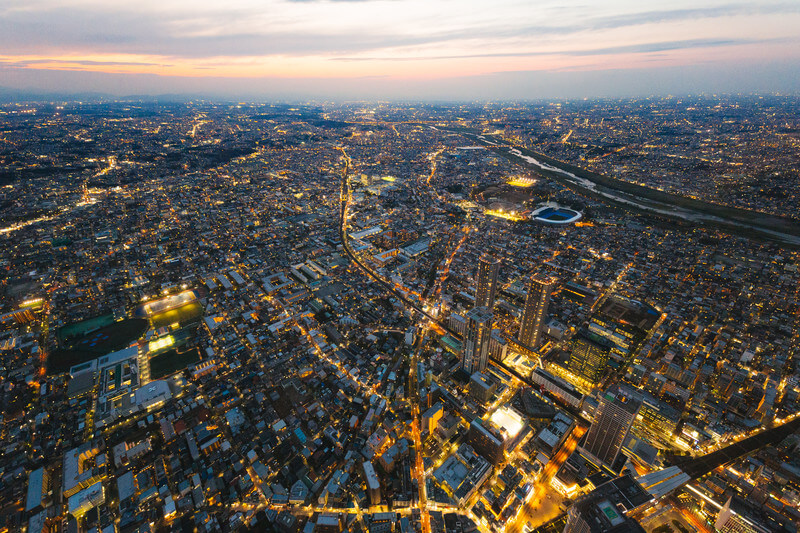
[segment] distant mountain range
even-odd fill
[[[118,96],[106,93],[96,92],[50,92],[34,89],[19,89],[0,86],[0,103],[47,102],[55,102],[59,101],[70,102],[78,101],[87,102],[134,101],[186,102],[200,97],[182,94],[136,95]]]

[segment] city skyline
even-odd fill
[[[133,4],[92,0],[6,0],[0,7],[0,503],[0,533],[181,533],[546,533],[795,532],[800,516],[800,10],[797,0],[636,1],[524,0],[141,0]]]
[[[35,2],[12,2],[0,10],[0,67],[4,87],[34,91],[100,92],[118,95],[170,93],[244,99],[341,99],[438,100],[568,98],[724,92],[797,92],[800,69],[800,7],[790,2],[708,3],[636,4],[619,1],[595,7],[576,4],[501,2],[494,4],[379,0],[353,1],[282,1],[265,4],[240,0],[233,4],[169,2],[142,2],[126,8],[87,0],[61,2],[42,0]]]
[[[653,531],[749,527],[791,533],[800,500],[800,335],[800,227],[797,152],[800,97],[741,96],[467,105],[307,105],[151,101],[0,103],[0,355],[0,428],[3,440],[0,528],[33,532],[229,531],[372,533],[475,533]]]

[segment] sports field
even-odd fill
[[[178,350],[173,349],[154,357],[150,358],[150,373],[151,379],[159,379],[184,369],[189,365],[200,361],[200,349],[195,347],[179,354]]]
[[[59,328],[56,334],[58,339],[59,345],[69,344],[71,341],[88,333],[113,323],[114,319],[112,314],[108,314],[73,323]]]
[[[147,329],[147,319],[124,319],[107,325],[82,336],[75,338],[63,347],[50,353],[47,363],[47,370],[50,375],[57,374],[68,371],[70,367],[127,347],[130,343],[142,336]]]
[[[178,323],[182,327],[194,322],[199,321],[203,314],[203,307],[199,302],[194,301],[184,305],[159,313],[152,315],[150,319],[153,329],[157,329],[162,327],[169,326],[174,323]]]

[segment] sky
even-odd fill
[[[324,99],[449,100],[567,98],[699,93],[775,92],[800,94],[800,0],[732,2],[728,1],[568,0],[133,0],[3,0],[0,4],[0,87],[45,91],[102,92],[118,95],[179,93],[246,99]]]

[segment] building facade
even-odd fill
[[[542,330],[546,321],[546,317],[550,296],[554,283],[553,279],[541,276],[534,276],[529,282],[523,315],[518,336],[519,342],[532,348],[536,348],[539,342]]]
[[[463,347],[462,360],[462,368],[470,375],[476,372],[480,372],[484,370],[488,364],[489,352],[489,346],[491,338],[493,321],[493,314],[487,307],[474,307],[467,315],[467,329]]]
[[[477,282],[476,299],[475,303],[476,307],[486,307],[491,310],[494,304],[497,291],[499,269],[500,263],[498,259],[487,254],[483,254],[479,260]]]
[[[613,344],[606,339],[590,331],[583,329],[576,334],[572,342],[572,351],[569,363],[569,370],[577,376],[593,384],[598,384],[605,375],[613,346]]]
[[[600,396],[600,403],[594,423],[590,426],[583,446],[584,450],[608,468],[613,469],[626,439],[635,420],[641,405],[641,400],[618,392],[609,390]]]

